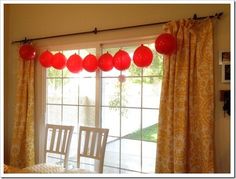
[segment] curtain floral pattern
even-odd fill
[[[21,168],[29,166],[35,164],[34,141],[34,60],[26,61],[22,60],[24,59],[19,59],[19,68],[17,76],[18,78],[16,97],[16,105],[14,121],[12,141],[10,155],[10,165]]]
[[[213,55],[213,27],[211,19],[201,20],[202,21],[186,20],[174,21],[165,25],[164,30],[170,33],[177,38],[177,52],[173,55],[164,57],[164,72],[161,95],[159,119],[159,127],[157,149],[156,172],[159,173],[210,173],[214,172],[214,145],[213,141],[214,127],[214,88]]]

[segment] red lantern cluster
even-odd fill
[[[103,54],[97,59],[95,55],[89,54],[83,60],[79,55],[75,54],[70,56],[67,60],[63,54],[59,52],[53,55],[52,53],[47,50],[40,55],[39,58],[41,65],[47,68],[49,67],[53,67],[56,69],[61,70],[66,66],[70,72],[74,73],[78,73],[84,69],[89,72],[94,72],[99,69],[105,72],[112,70],[114,66],[114,68],[120,71],[125,70],[129,68],[131,64],[131,59],[129,55],[126,51],[120,49],[114,56],[108,53]],[[156,38],[155,45],[156,51],[162,54],[169,55],[176,51],[177,45],[176,38],[172,35],[167,33],[163,33]],[[142,44],[134,52],[133,57],[133,61],[136,66],[141,68],[148,67],[152,63],[153,59],[153,54],[151,50],[146,46]],[[21,47],[20,52],[21,58],[29,60],[35,58],[35,50],[30,44],[26,44]]]
[[[164,33],[160,35],[156,38],[155,45],[156,51],[162,54],[166,55],[170,55],[174,52],[176,51],[177,46],[177,42],[176,38],[172,35],[168,33]]]
[[[114,57],[110,54],[108,52],[102,55],[97,59],[95,55],[90,54],[85,57],[84,60],[77,54],[71,55],[67,61],[66,57],[63,54],[59,52],[54,55],[50,52],[48,50],[44,52],[39,56],[39,60],[42,66],[46,68],[52,67],[56,69],[61,70],[66,66],[70,72],[74,73],[78,73],[84,69],[89,72],[95,72],[98,68],[101,70],[106,72],[112,70],[114,66],[114,68],[121,71],[129,68],[131,64],[131,59],[129,55],[126,51],[120,49],[119,51],[115,53]],[[168,33],[163,33],[156,38],[155,43],[155,48],[157,52],[166,55],[170,55],[176,51],[177,47],[177,42],[176,37]],[[142,44],[134,51],[133,60],[134,64],[138,67],[142,68],[147,67],[152,63],[153,58],[153,54],[151,50],[147,47]],[[36,51],[34,47],[33,47],[31,43],[26,43],[20,46],[19,53],[20,57],[25,60],[33,60],[36,55]]]
[[[28,43],[21,45],[20,49],[19,50],[20,57],[24,60],[33,60],[35,58],[36,54],[36,50],[33,46],[32,44]]]
[[[101,55],[98,60],[95,55],[90,54],[85,57],[83,61],[79,55],[76,54],[72,55],[66,61],[66,57],[63,54],[59,52],[53,55],[52,53],[47,50],[47,51],[43,52],[39,57],[39,60],[42,66],[47,68],[49,67],[53,67],[56,69],[61,70],[66,66],[70,72],[74,73],[78,73],[84,69],[89,72],[95,72],[98,68],[103,71],[106,72],[112,70],[114,66],[116,69],[121,71],[129,68],[131,64],[131,59],[129,55],[126,51],[122,50],[119,50],[114,56],[114,57],[109,53],[108,52],[102,55]],[[153,57],[152,51],[147,47],[143,45],[141,45],[134,53],[134,63],[139,67],[146,67],[151,64]]]

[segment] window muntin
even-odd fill
[[[74,125],[74,132],[72,138],[70,150],[69,161],[69,167],[77,167],[77,150],[79,126],[82,125],[91,126],[95,126],[95,113],[96,73],[89,73],[84,70],[78,74],[70,73],[66,67],[62,70],[57,70],[53,68],[46,69],[46,122],[49,123],[63,125]],[[75,50],[66,50],[61,52],[68,58],[75,53],[79,54],[83,58],[90,53],[96,55],[96,50],[94,47],[89,49]],[[63,157],[57,158],[54,156],[49,156],[49,161],[59,164],[63,163],[61,159]],[[94,164],[92,161],[84,160],[82,159],[83,162],[93,165]],[[57,53],[55,50],[54,54]]]
[[[154,57],[152,64],[147,68],[138,68],[132,61],[130,68],[124,71],[119,71],[114,68],[108,72],[102,72],[101,77],[102,89],[101,112],[101,122],[102,126],[110,129],[104,164],[105,165],[104,172],[108,173],[118,167],[118,173],[128,172],[155,173],[155,165],[156,143],[156,135],[157,131],[156,129],[158,118],[161,83],[163,70],[162,69],[162,57],[155,52],[154,43],[144,44],[152,49]],[[135,50],[138,46],[117,46],[119,47],[109,47],[102,49],[104,53],[108,52],[113,55],[120,49],[127,51],[132,59]],[[119,77],[121,75],[125,75],[125,82],[120,82]],[[147,155],[147,147],[153,152],[151,158],[149,151]]]
[[[115,69],[108,72],[103,72],[98,76],[94,73],[89,73],[84,70],[77,74],[70,73],[66,68],[61,71],[50,68],[47,71],[46,81],[47,97],[46,107],[47,111],[46,120],[50,123],[70,125],[74,125],[75,127],[70,151],[69,162],[70,167],[75,167],[77,158],[78,130],[80,125],[84,125],[95,126],[96,122],[95,119],[100,120],[96,123],[101,125],[101,127],[110,128],[108,142],[106,150],[104,168],[104,173],[154,173],[156,148],[155,137],[156,131],[148,136],[145,131],[154,129],[158,119],[160,91],[161,87],[162,69],[162,57],[155,52],[153,43],[146,44],[153,52],[154,58],[152,64],[147,68],[138,68],[133,62],[129,69],[121,72]],[[72,54],[77,53],[83,58],[90,53],[95,55],[97,51],[102,51],[100,49],[90,48],[92,49],[70,50],[62,51],[67,58]],[[107,51],[113,55],[121,48],[129,53],[132,60],[134,50],[138,47],[137,46],[121,46],[101,49],[104,54]],[[84,160],[82,166],[91,167],[95,162],[88,160]],[[120,83],[119,78],[121,74],[126,76],[125,82]],[[101,88],[96,88],[96,79],[101,83]],[[96,104],[96,95],[100,95],[100,101]],[[100,116],[95,116],[98,108]],[[132,129],[128,127],[132,123]]]

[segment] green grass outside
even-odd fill
[[[143,141],[156,142],[157,140],[158,126],[159,125],[155,124],[154,125],[147,127],[142,130],[142,139]],[[124,137],[124,138],[137,140],[141,140],[141,130],[137,130],[139,131],[136,131],[132,133],[125,136]]]

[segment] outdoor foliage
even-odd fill
[[[62,86],[63,85],[67,84],[69,81],[69,79],[65,79],[65,78],[62,80],[64,81],[60,80],[60,77],[64,76],[62,77],[68,77],[69,75],[69,71],[67,70],[57,70],[51,67],[51,69],[50,67],[47,71],[47,76],[49,77],[48,79],[50,87],[51,85],[54,89],[58,89],[57,88]],[[59,78],[59,79],[58,81],[57,78]]]
[[[152,64],[149,67],[145,68],[144,67],[145,75],[146,76],[158,76],[155,79],[161,80],[162,79],[163,71],[163,58],[162,56],[157,54],[158,53],[154,53],[154,56]],[[129,71],[131,74],[131,76],[141,76],[141,70],[143,69],[136,67],[138,66],[132,65],[129,70]],[[154,83],[154,78],[155,77],[149,77],[151,78],[147,78],[143,79],[143,83],[151,84]],[[141,79],[139,78],[133,78],[132,82],[133,81],[135,83],[140,83],[141,81]]]
[[[116,91],[115,90],[114,96],[109,102],[110,110],[119,111],[120,109],[119,110],[120,105],[124,106],[127,102],[127,99],[125,98],[126,94],[126,87],[125,83],[123,83],[121,84],[122,86],[122,104],[119,103],[121,103],[120,99],[120,83],[116,83],[115,87]],[[125,117],[128,111],[128,109],[127,108],[123,108],[121,111],[121,116],[124,117]]]
[[[142,140],[144,141],[155,142],[157,141],[158,129],[158,124],[154,124],[154,125],[144,128],[141,132],[141,130],[138,130],[132,133],[125,136],[124,137],[124,138],[137,140],[141,140],[141,134],[142,136]]]

